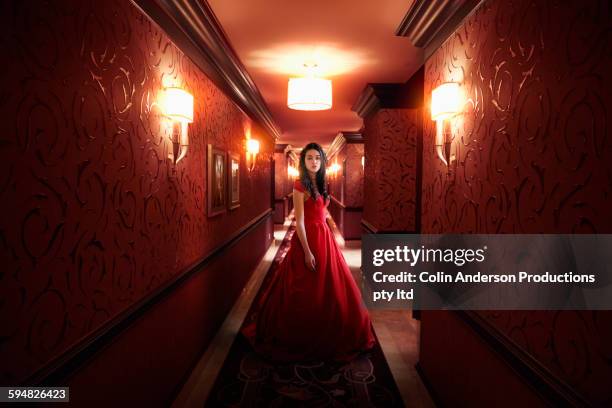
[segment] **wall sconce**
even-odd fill
[[[246,151],[247,167],[249,171],[253,171],[256,161],[257,155],[259,152],[259,141],[250,138],[246,140]]]
[[[361,156],[361,160],[362,170],[364,170],[365,164],[365,157],[363,156]]]
[[[461,97],[458,83],[451,82],[443,83],[432,91],[431,115],[432,119],[436,121],[436,135],[435,144],[436,152],[441,161],[449,168],[450,163],[454,160],[454,156],[451,156],[451,143],[453,139],[450,118],[461,112]]]
[[[193,122],[193,96],[187,92],[180,88],[172,87],[164,89],[163,103],[164,111],[164,115],[172,119],[173,123],[172,137],[173,151],[171,159],[175,165],[186,156],[188,148],[188,124]]]
[[[341,169],[340,165],[335,162],[326,170],[330,173],[331,177],[336,178],[337,175],[339,170]]]
[[[296,178],[299,176],[299,172],[296,168],[291,165],[288,165],[288,176],[291,177]]]

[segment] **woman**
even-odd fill
[[[325,187],[325,155],[320,145],[311,142],[300,153],[300,178],[295,181],[293,195],[297,233],[292,236],[290,249],[269,284],[264,290],[250,322],[241,330],[256,351],[273,360],[288,361],[331,360],[346,361],[361,351],[371,348],[375,342],[368,313],[362,303],[360,293],[343,256],[325,220],[330,217],[327,208],[330,199]]]

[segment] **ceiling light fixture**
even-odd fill
[[[314,111],[331,109],[332,105],[332,87],[331,80],[320,78],[316,78],[314,74],[317,65],[305,65],[308,71],[308,76],[304,77],[290,78],[288,82],[287,105],[290,109],[309,111]]]

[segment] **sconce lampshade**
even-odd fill
[[[187,92],[180,88],[171,87],[165,89],[164,106],[165,115],[175,120],[183,122],[192,123],[193,121],[193,96]]]
[[[247,152],[251,154],[255,154],[259,153],[259,141],[258,141],[254,139],[248,139],[247,142]]]
[[[291,165],[289,165],[288,168],[288,176],[291,177],[297,177],[299,176],[299,172],[296,168]]]
[[[432,91],[431,116],[432,120],[442,120],[450,118],[460,112],[461,108],[461,97],[458,83],[450,82],[443,83]]]
[[[303,78],[290,78],[288,84],[287,106],[292,109],[297,110],[313,111],[330,109],[332,106],[332,87],[331,80],[311,77]]]

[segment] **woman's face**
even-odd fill
[[[306,152],[305,159],[305,164],[308,171],[314,173],[318,172],[321,166],[321,156],[319,152],[315,149],[311,149]]]

